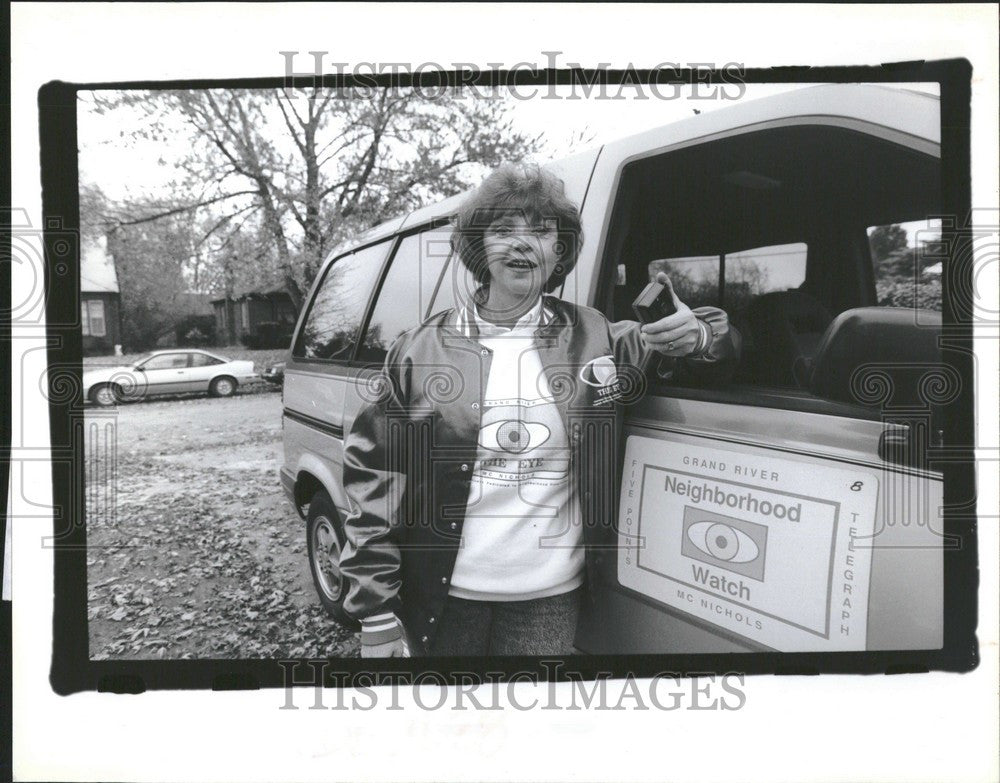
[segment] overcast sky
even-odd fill
[[[596,90],[586,99],[578,87],[575,93],[579,100],[555,100],[544,98],[551,88],[521,88],[523,95],[537,89],[538,96],[518,101],[508,96],[513,121],[518,128],[532,134],[545,133],[546,143],[539,157],[540,162],[561,157],[568,152],[569,140],[583,133],[594,141],[577,149],[600,145],[609,141],[693,116],[695,109],[703,113],[720,110],[735,104],[810,86],[799,84],[748,84],[740,101],[694,99],[690,85],[681,87],[677,98],[656,97],[648,87],[621,90],[625,100],[610,100],[598,97]],[[132,139],[130,134],[143,124],[138,113],[121,110],[102,116],[90,110],[87,96],[81,93],[78,122],[80,182],[98,184],[107,196],[115,200],[127,199],[129,190],[154,193],[172,177],[172,169],[162,164],[160,159],[171,159],[175,150],[158,143]],[[937,85],[905,85],[936,92]],[[663,85],[659,94],[673,96],[670,86]],[[178,133],[178,145],[186,144],[186,136]],[[569,95],[569,86],[556,90],[564,95]],[[618,88],[609,88],[609,94],[618,95]]]
[[[735,101],[691,99],[689,87],[685,87],[677,99],[658,98],[646,88],[639,93],[629,88],[622,90],[625,100],[600,99],[596,93],[586,99],[578,88],[576,94],[581,100],[553,100],[544,98],[549,88],[538,88],[540,95],[526,101],[507,98],[515,126],[531,134],[544,133],[546,142],[539,159],[543,162],[567,154],[569,140],[583,133],[593,138],[593,143],[577,147],[597,146],[608,141],[692,116],[695,108],[704,113],[733,105]],[[119,110],[103,116],[92,111],[86,95],[81,94],[78,122],[80,182],[98,184],[108,197],[117,200],[127,198],[129,190],[154,192],[170,178],[171,170],[159,161],[173,157],[174,150],[157,143],[132,139],[130,133],[143,125],[138,112]],[[743,101],[799,88],[803,85],[747,85]],[[185,137],[178,133],[178,145],[183,144]],[[660,94],[672,95],[665,85]],[[560,89],[561,94],[568,94],[568,87]]]

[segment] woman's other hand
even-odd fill
[[[406,641],[405,632],[399,619],[392,613],[382,613],[362,620],[361,643],[361,658],[409,657],[409,651]]]
[[[401,638],[390,642],[374,645],[361,644],[361,658],[368,658],[409,657],[409,652],[404,640]]]
[[[693,313],[690,308],[677,297],[669,277],[662,271],[657,274],[657,282],[668,286],[676,311],[675,313],[657,321],[641,326],[641,334],[647,345],[665,356],[684,357],[704,351],[711,336],[710,333],[706,334],[706,327]]]

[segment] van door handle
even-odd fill
[[[911,444],[911,432],[909,426],[898,429],[884,430],[880,436],[878,447],[878,456],[885,461],[903,464],[908,464],[912,461]]]

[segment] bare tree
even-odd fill
[[[99,111],[110,112],[126,106],[144,113],[147,122],[137,135],[162,140],[179,153],[172,162],[181,174],[170,197],[141,211],[127,207],[117,218],[120,225],[134,225],[201,210],[210,216],[195,243],[224,249],[231,236],[247,225],[261,227],[270,244],[284,286],[298,307],[329,249],[372,225],[473,185],[485,167],[492,168],[506,160],[522,159],[538,150],[541,139],[514,130],[503,102],[448,94],[432,101],[409,89],[383,88],[366,100],[352,99],[336,90],[222,90],[97,94],[94,102]],[[177,143],[178,126],[189,135],[188,143]]]

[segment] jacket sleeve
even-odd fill
[[[645,344],[641,337],[641,322],[628,320],[612,322],[608,325],[616,362],[620,366],[632,366],[645,374],[653,365],[658,376],[665,381],[670,379],[709,384],[722,384],[730,379],[739,362],[742,341],[738,332],[730,325],[727,313],[719,308],[707,306],[692,309],[693,313],[710,333],[706,347],[698,354],[679,358],[663,356]]]
[[[398,339],[388,353],[381,373],[376,382],[366,383],[360,379],[357,392],[368,400],[361,408],[345,439],[343,475],[344,487],[350,503],[350,512],[344,522],[345,542],[339,567],[347,582],[347,592],[343,605],[347,612],[358,619],[375,618],[388,612],[398,614],[399,602],[397,596],[400,586],[401,547],[403,531],[399,513],[406,482],[402,456],[399,452],[398,426],[406,416],[405,382],[400,361],[402,339]]]

